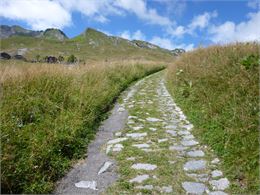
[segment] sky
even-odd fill
[[[199,46],[207,46],[215,44],[223,44],[235,42],[260,41],[260,0],[248,0],[228,1],[220,0],[216,1],[212,0],[191,0],[187,1],[181,0],[0,0],[0,24],[11,25],[19,25],[25,28],[35,30],[44,30],[47,28],[58,28],[64,31],[67,36],[71,38],[80,34],[88,27],[94,28],[109,35],[119,36],[131,40],[135,39],[147,41],[155,44],[167,49],[182,48],[186,50],[191,50]]]

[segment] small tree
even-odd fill
[[[39,62],[40,61],[40,57],[42,57],[38,54],[37,56],[36,54],[36,61]]]
[[[64,61],[64,57],[60,55],[58,58],[59,63],[60,62],[63,62]]]
[[[77,60],[77,58],[72,54],[68,57],[67,62],[70,63],[75,63]]]

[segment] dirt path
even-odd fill
[[[193,125],[189,123],[179,107],[176,105],[166,89],[163,78],[163,72],[148,77],[135,84],[127,94],[123,95],[121,103],[117,104],[113,110],[111,115],[99,132],[96,139],[89,147],[88,158],[83,163],[76,166],[61,182],[57,189],[56,193],[62,193],[73,194],[77,193],[92,194],[100,194],[102,191],[105,194],[167,194],[184,194],[188,193],[193,194],[202,194],[221,195],[227,193],[223,191],[228,190],[229,182],[223,175],[219,169],[220,163],[205,146],[200,145],[192,134]]]

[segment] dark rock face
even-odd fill
[[[58,59],[54,56],[46,56],[45,58],[45,62],[50,63],[57,63]]]
[[[8,53],[4,52],[1,52],[0,55],[0,59],[4,59],[8,60],[12,58],[11,57]]]
[[[0,39],[4,39],[7,38],[14,36],[23,36],[43,38],[59,40],[61,41],[67,39],[69,38],[65,35],[65,33],[58,29],[47,29],[44,31],[38,31],[28,30],[23,28],[19,26],[12,26],[4,25],[0,25]]]
[[[180,54],[187,52],[185,50],[180,48],[177,48],[171,51],[171,53],[175,56],[177,56],[182,55]]]
[[[13,59],[26,61],[26,58],[24,56],[20,55],[15,55],[14,54]]]

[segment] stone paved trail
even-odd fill
[[[101,151],[107,155],[116,162],[116,171],[118,174],[118,179],[105,190],[104,194],[200,194],[223,195],[228,193],[229,182],[220,169],[221,164],[208,148],[200,144],[196,138],[192,134],[193,125],[188,121],[182,111],[175,103],[165,87],[163,73],[161,72],[150,76],[137,83],[128,94],[124,96],[116,111],[121,112],[128,111],[128,117],[125,128],[114,133],[114,137],[103,144]],[[110,165],[108,161],[97,174],[102,178],[102,173],[106,172]],[[91,183],[83,183],[77,182],[78,187],[91,188]]]

